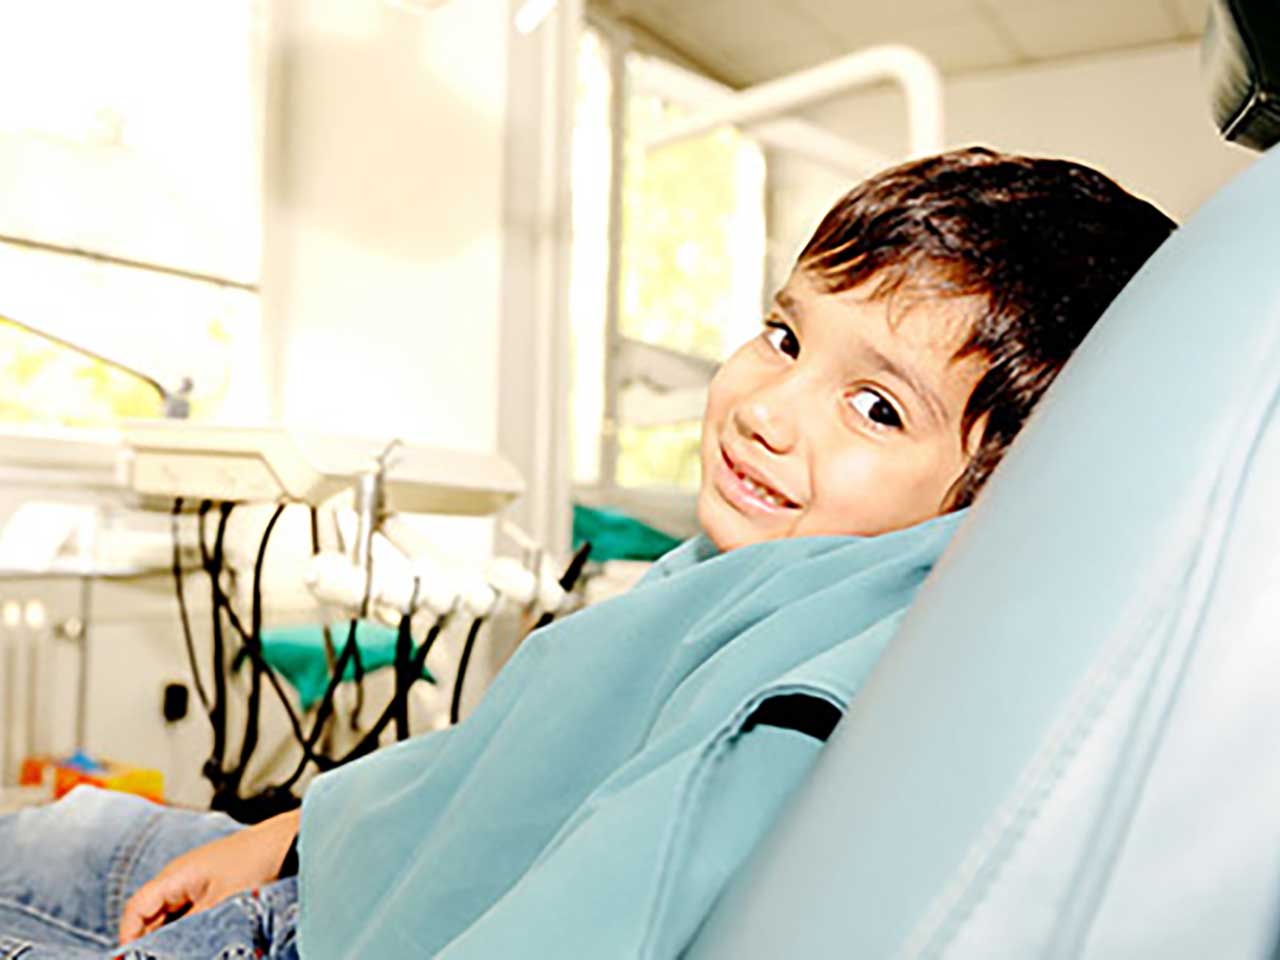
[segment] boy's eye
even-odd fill
[[[762,335],[776,350],[793,359],[798,358],[800,351],[800,344],[794,332],[784,323],[777,321],[766,321],[765,330]]]
[[[897,410],[886,398],[876,391],[869,388],[861,388],[853,396],[850,401],[851,405],[866,419],[876,425],[896,429],[901,429],[903,425],[902,420]]]

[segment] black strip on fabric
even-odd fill
[[[824,742],[828,739],[842,715],[840,709],[827,700],[813,695],[796,693],[771,697],[762,702],[748,717],[741,729],[744,734],[757,726],[771,726],[794,730]]]
[[[277,878],[282,879],[297,875],[299,869],[298,846],[298,840],[296,835],[283,860]]]

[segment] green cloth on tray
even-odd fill
[[[599,562],[615,559],[638,560],[655,560],[679,545],[680,541],[655,528],[621,512],[573,504],[573,541],[575,549],[584,542],[592,543],[591,560]]]
[[[310,624],[266,629],[262,633],[262,652],[267,663],[297,690],[302,708],[306,710],[321,700],[331,677],[325,651],[322,625]],[[361,621],[357,626],[356,639],[365,673],[394,665],[397,630],[371,621]],[[338,622],[329,627],[335,654],[339,656],[347,640],[350,627],[349,622]],[[344,680],[354,679],[354,657],[344,672]],[[424,667],[423,678],[435,682]]]

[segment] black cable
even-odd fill
[[[319,554],[321,549],[319,529],[318,510],[314,505],[309,508],[310,532],[313,555]]]
[[[392,702],[395,706],[396,739],[401,742],[409,737],[408,691],[410,684],[413,655],[413,648],[411,632],[411,614],[407,613],[402,616],[398,627],[395,656],[395,669],[396,687]],[[405,689],[405,694],[401,695],[401,689]]]
[[[394,716],[398,698],[407,695],[413,684],[422,674],[427,656],[450,618],[446,615],[435,622],[415,653],[411,664],[412,668],[406,675],[401,689],[401,681],[398,677],[396,694],[370,730],[360,742],[338,761],[337,765],[344,764],[368,754],[377,748],[379,738]],[[473,623],[468,635],[470,643],[479,630],[484,618],[477,618]]]
[[[260,711],[260,695],[251,698],[240,762],[234,770],[224,770],[227,733],[225,651],[223,624],[224,613],[242,642],[241,651],[253,662],[256,679],[260,682],[260,671],[265,673],[286,714],[298,743],[304,742],[301,723],[279,679],[263,658],[260,649],[261,609],[260,577],[267,539],[283,507],[279,508],[269,524],[260,547],[258,565],[255,569],[256,634],[252,634],[244,628],[221,584],[226,526],[235,504],[220,504],[220,516],[212,553],[207,548],[204,521],[213,504],[205,500],[199,511],[201,561],[212,582],[215,687],[214,708],[209,712],[214,731],[214,751],[205,768],[205,774],[215,788],[212,808],[234,813],[242,801],[236,794],[247,765],[245,742],[249,744],[248,755],[252,754],[257,738],[256,720]],[[321,766],[327,758],[317,757],[304,748],[304,759],[315,759]],[[260,641],[255,644],[252,638],[256,635]],[[221,703],[219,707],[219,688],[221,688]]]
[[[211,706],[208,694],[202,680],[194,645],[189,613],[185,600],[184,579],[181,561],[179,519],[184,501],[179,497],[175,501],[171,519],[172,547],[172,569],[182,629],[189,665],[197,695],[206,713],[210,711]]]
[[[293,707],[276,672],[271,667],[260,650],[247,646],[243,648],[246,658],[259,665],[278,697],[288,717],[295,738],[304,751],[308,753],[300,719]],[[328,759],[322,755],[312,753],[306,758],[321,763]]]
[[[304,737],[300,720],[288,695],[274,671],[270,669],[260,651],[260,643],[255,647],[250,640],[251,635],[237,615],[230,598],[222,588],[219,578],[215,578],[213,597],[215,609],[220,608],[241,640],[242,645],[234,661],[239,661],[242,657],[250,660],[263,669],[288,719],[298,743],[303,745]],[[202,562],[207,570],[213,566],[213,559],[208,552],[204,537],[203,517],[213,505],[208,500],[202,504],[200,539]]]
[[[220,576],[213,578],[213,601],[216,607],[220,605],[227,615],[231,625],[242,641],[247,637],[248,633],[236,613],[230,599],[222,589]],[[212,568],[213,560],[206,545],[205,518],[212,506],[212,502],[207,500],[202,502],[198,515],[199,525],[199,542],[202,564],[206,572]],[[229,513],[234,504],[224,504],[223,508]],[[221,572],[221,564],[219,563],[219,576]]]
[[[456,725],[459,721],[461,699],[463,684],[473,650],[484,618],[477,618],[468,633],[459,663],[457,674],[453,688],[450,711],[450,723]]]
[[[232,505],[222,503],[212,554],[205,553],[203,537],[203,522],[210,505],[207,501],[200,508],[202,558],[212,585],[213,609],[212,616],[214,688],[213,702],[209,714],[213,732],[213,744],[211,754],[205,768],[205,774],[214,786],[215,794],[222,789],[225,776],[223,766],[226,751],[227,693],[225,662],[225,645],[222,627],[222,608],[219,598],[221,590],[219,580],[222,567],[225,532]]]
[[[362,655],[357,643],[352,648],[353,682],[355,686],[355,701],[349,719],[350,730],[360,731],[360,715],[363,709],[364,701],[364,684],[365,672]]]
[[[356,630],[358,621],[354,619],[350,622],[346,641],[339,655],[329,681],[319,704],[314,722],[304,744],[304,752],[293,772],[278,789],[288,790],[301,778],[309,762],[314,762],[322,769],[330,769],[338,764],[331,758],[312,753],[316,744],[332,710],[334,697],[356,645]]]
[[[288,791],[311,762],[323,771],[338,765],[332,758],[314,749],[332,708],[334,693],[349,661],[360,656],[355,637],[356,620],[351,622],[347,644],[336,665],[311,733],[304,734],[301,722],[277,675],[260,652],[262,619],[261,578],[267,542],[284,506],[279,506],[266,527],[255,565],[251,629],[245,629],[221,583],[226,529],[234,503],[219,504],[220,515],[211,551],[208,544],[205,521],[214,504],[206,499],[198,510],[199,545],[202,567],[210,578],[213,613],[214,696],[207,708],[215,742],[203,772],[215,788],[213,808],[234,812],[242,821],[244,812],[257,813],[260,806],[267,816],[274,809],[288,809],[297,802]],[[257,719],[260,712],[260,677],[264,673],[287,715],[294,736],[303,752],[296,772],[281,786],[269,788],[257,797],[242,799],[235,794],[257,742]],[[223,769],[227,743],[227,715],[226,652],[223,615],[242,641],[241,653],[251,661],[255,673],[239,766],[231,772]],[[313,547],[318,546],[318,525],[313,514]],[[180,602],[185,610],[185,599],[180,592]],[[362,663],[357,668],[362,677]]]
[[[559,585],[567,592],[573,590],[579,580],[592,551],[592,545],[590,541],[584,541],[574,555],[559,581]]]
[[[334,697],[347,665],[353,658],[358,648],[356,641],[356,628],[358,621],[353,619],[350,623],[347,640],[343,647],[317,711],[311,732],[304,747],[304,755],[288,778],[274,790],[288,790],[300,779],[310,761],[323,770],[332,769],[372,752],[377,747],[380,736],[397,713],[398,706],[425,669],[425,661],[448,620],[447,616],[436,621],[414,653],[408,669],[396,674],[396,692],[371,729],[347,754],[338,759],[311,753],[332,708]],[[473,632],[478,631],[481,621],[477,619],[472,628]]]
[[[238,789],[258,742],[261,704],[262,677],[264,670],[273,674],[262,656],[261,635],[263,617],[261,583],[267,547],[274,529],[285,509],[285,503],[277,505],[265,527],[255,561],[252,586],[251,628],[248,637],[243,638],[243,647],[250,655],[252,669],[250,690],[238,764],[230,776],[230,787],[233,792]],[[286,709],[291,712],[291,708],[286,702]]]

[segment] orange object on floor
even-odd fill
[[[25,759],[20,772],[19,783],[24,786],[37,786],[51,782],[54,799],[60,798],[77,786],[83,784],[139,796],[161,804],[164,800],[163,776],[160,771],[91,758],[83,753],[78,752],[67,758],[31,757]]]

